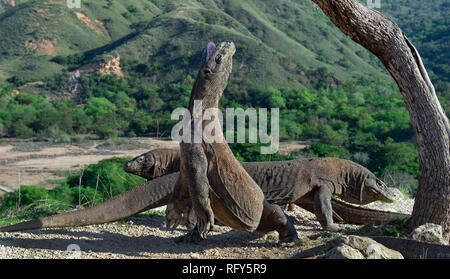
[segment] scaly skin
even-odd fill
[[[383,190],[385,188],[383,183],[379,181],[380,186],[373,183],[379,191],[369,191],[370,187],[362,187],[367,183],[354,183],[360,181],[357,179],[349,179],[352,177],[374,177],[369,170],[357,164],[350,161],[334,158],[324,158],[320,159],[308,159],[279,162],[255,162],[241,163],[249,174],[258,184],[262,189],[267,200],[271,203],[282,205],[290,204],[294,203],[314,213],[314,194],[308,194],[301,197],[304,192],[303,188],[308,189],[310,185],[299,183],[298,177],[302,170],[310,169],[313,162],[322,161],[334,166],[342,165],[347,166],[340,169],[341,174],[336,176],[327,170],[321,173],[322,179],[334,181],[334,184],[342,184],[342,177],[347,178],[348,182],[343,189],[354,189],[356,195],[340,194],[341,197],[348,202],[360,204],[366,204],[377,200],[381,200],[387,202],[392,202],[393,197],[389,191]],[[356,207],[335,199],[331,199],[334,219],[344,222],[358,224],[370,223],[379,224],[384,224],[393,219],[408,218],[410,215],[398,213],[373,210]],[[162,153],[160,150],[153,150],[137,157],[141,163],[133,163],[134,169],[124,167],[125,171],[138,175],[143,172],[143,168],[150,166],[154,162],[152,152]],[[171,150],[171,158],[175,161],[166,163],[173,165],[177,165],[180,159],[174,150]],[[324,228],[332,228],[334,224],[328,223],[326,219]],[[148,179],[153,179],[154,176],[141,176]],[[137,159],[133,159],[130,163],[135,161]]]
[[[191,131],[183,130],[183,134],[191,132],[188,140],[182,139],[180,145],[181,162],[180,167],[180,175],[172,197],[167,206],[166,215],[166,226],[173,229],[179,225],[182,215],[190,200],[197,219],[196,228],[183,240],[191,242],[197,242],[204,239],[214,224],[214,218],[235,229],[251,232],[255,231],[266,232],[274,230],[279,232],[281,242],[293,242],[298,239],[296,231],[292,224],[279,206],[270,204],[265,200],[262,191],[236,159],[230,149],[224,137],[221,129],[214,129],[214,140],[206,138],[202,134],[200,143],[196,137],[196,131],[199,124],[202,132],[211,127],[220,127],[217,111],[219,101],[228,81],[232,68],[232,57],[236,50],[233,42],[223,42],[216,48],[213,43],[209,43],[206,50],[206,57],[202,63],[192,90],[188,108],[190,115]],[[208,119],[196,120],[199,115],[204,116],[206,110],[215,109]],[[202,101],[202,108],[195,108],[196,101]]]
[[[180,154],[179,150],[173,149],[156,149],[140,155],[136,157],[132,160],[128,162],[124,165],[124,170],[130,173],[132,173],[150,180],[157,177],[170,173],[178,172],[180,169]]]
[[[100,224],[119,220],[150,209],[162,206],[167,204],[172,193],[179,174],[177,172],[172,174],[168,174],[158,179],[149,181],[126,192],[116,196],[105,202],[95,206],[75,211],[67,212],[43,218],[39,218],[13,225],[0,228],[0,232],[8,232],[47,228],[57,228],[73,226],[85,226],[95,224]]]
[[[180,172],[170,173],[154,179],[153,172],[141,171],[136,164],[126,163],[125,168],[127,172],[136,173],[152,173],[151,177],[143,176],[154,180],[149,181],[110,200],[96,206],[67,213],[63,213],[48,217],[36,219],[7,227],[0,228],[0,232],[17,231],[57,227],[82,226],[109,222],[128,217],[140,212],[161,206],[166,205],[175,188],[175,184]],[[277,167],[278,162],[262,163],[243,163],[244,167],[253,178],[264,186],[264,190],[269,202],[275,202],[281,205],[294,203],[314,213],[314,203],[300,201],[295,194],[304,192],[295,190],[295,188],[304,187],[294,179],[276,178],[283,176],[285,168]],[[333,209],[345,222],[359,224],[371,222],[375,224],[383,224],[393,219],[410,217],[404,214],[371,210],[358,207],[354,207],[332,198],[331,202]],[[150,164],[143,162],[149,158],[153,161],[154,156],[150,155],[151,151],[144,156],[144,160],[138,159],[142,167]],[[188,225],[195,224],[195,220],[188,214],[186,209],[185,217]],[[280,171],[280,173],[267,180],[265,175]],[[135,166],[131,172],[129,166]],[[282,182],[281,187],[276,181]],[[174,156],[176,161],[179,156]],[[362,195],[366,197],[370,195]]]

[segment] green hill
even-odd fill
[[[343,35],[310,0],[280,0],[276,1],[262,0],[240,1],[236,0],[210,1],[113,0],[82,1],[81,9],[69,9],[64,0],[47,0],[15,1],[16,7],[10,7],[1,0],[0,8],[0,81],[16,76],[25,82],[40,80],[66,69],[72,70],[91,61],[101,54],[120,54],[123,62],[130,62],[150,70],[144,82],[151,84],[155,81],[165,84],[181,80],[189,73],[194,76],[201,49],[208,41],[233,40],[239,46],[235,62],[234,79],[244,79],[259,84],[282,88],[312,87],[316,86],[314,71],[326,69],[330,75],[342,81],[355,80],[361,77],[374,81],[393,82],[375,57]],[[449,79],[448,20],[449,5],[443,0],[432,1],[426,5],[417,0],[383,0],[380,11],[394,19],[417,46],[444,103],[450,99]],[[56,55],[65,57],[82,53],[86,55],[84,59],[70,65],[61,65],[51,61]]]
[[[413,143],[414,135],[406,108],[397,87],[384,67],[377,58],[342,34],[310,0],[179,0],[82,0],[81,9],[69,9],[64,0],[16,0],[14,8],[4,0],[0,0],[0,137],[36,138],[64,142],[78,142],[91,135],[103,138],[122,136],[168,136],[174,123],[169,114],[176,107],[185,107],[204,47],[210,41],[233,40],[237,47],[231,81],[221,101],[222,107],[280,107],[280,135],[282,140],[306,140],[315,142],[304,156],[336,156],[351,159],[368,167],[375,172],[401,184],[405,175],[418,177],[418,155]],[[421,53],[444,109],[450,113],[449,52],[449,4],[444,0],[423,1],[415,0],[382,0],[380,12],[392,18],[404,31]],[[239,158],[247,160],[264,160],[278,157],[257,157],[258,144],[232,147]],[[118,77],[93,71],[97,66],[113,68]]]
[[[450,43],[450,2],[443,0],[434,1],[406,0],[382,0],[381,12],[390,17],[398,24],[415,45],[423,58],[425,66],[440,98],[446,108],[448,114],[450,111]]]
[[[307,1],[197,1],[82,1],[82,9],[68,9],[64,1],[42,1],[21,2],[14,8],[0,16],[1,57],[0,78],[6,79],[17,75],[25,81],[33,81],[61,71],[64,67],[51,61],[54,56],[66,56],[78,53],[87,53],[90,60],[97,55],[112,52],[120,54],[124,61],[137,60],[141,63],[157,65],[157,70],[148,78],[164,82],[171,82],[182,79],[186,72],[193,72],[197,66],[189,60],[190,56],[198,57],[202,48],[209,41],[234,40],[238,47],[234,77],[277,87],[310,86],[308,71],[324,67],[336,78],[344,81],[363,76],[378,79],[389,80],[387,74],[365,50],[353,43],[337,30],[322,13]]]

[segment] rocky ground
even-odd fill
[[[224,227],[225,232],[220,233],[212,232],[206,241],[198,245],[188,244],[177,244],[174,240],[187,232],[184,227],[171,231],[166,230],[164,222],[164,207],[159,209],[114,223],[75,228],[39,230],[11,233],[0,233],[0,258],[30,259],[103,258],[109,259],[130,258],[222,258],[252,258],[256,259],[267,258],[287,258],[299,252],[322,244],[340,235],[372,235],[380,233],[380,228],[375,226],[364,226],[340,224],[340,231],[335,233],[324,232],[313,214],[296,206],[294,211],[286,212],[292,217],[300,239],[294,247],[281,247],[277,245],[277,234],[268,235],[241,232]],[[37,185],[43,187],[53,187],[44,181],[63,177],[68,170],[75,170],[105,158],[116,156],[126,156],[133,157],[155,148],[176,147],[176,143],[151,139],[127,139],[119,145],[106,142],[90,142],[80,145],[49,145],[44,143],[16,142],[6,142],[0,146],[0,184],[12,189],[20,184]],[[366,206],[374,209],[407,213],[411,212],[414,201],[405,199],[398,192],[399,200],[392,204],[373,203]],[[302,142],[281,144],[280,150],[287,153],[292,149],[304,148],[306,144]]]
[[[322,244],[340,235],[372,235],[380,233],[380,228],[376,226],[367,226],[340,224],[340,231],[335,233],[326,232],[322,231],[320,225],[316,220],[314,215],[298,207],[287,213],[293,220],[300,239],[294,247],[281,247],[277,245],[277,234],[264,235],[257,233],[247,233],[234,230],[224,227],[225,232],[219,233],[214,232],[210,234],[206,241],[198,245],[179,243],[174,243],[176,238],[183,235],[188,231],[183,227],[173,231],[166,230],[164,222],[165,217],[161,214],[165,211],[164,207],[122,221],[106,224],[75,228],[37,230],[25,232],[5,233],[0,233],[0,258],[29,259],[64,259],[68,258],[97,259],[152,258],[173,259],[178,258],[191,259],[247,259],[288,258],[299,252]],[[393,205],[398,208],[403,208],[402,212],[408,213],[413,209],[408,207],[411,202],[407,200],[400,200]]]

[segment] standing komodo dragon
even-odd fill
[[[242,162],[242,166],[261,188],[268,202],[280,205],[295,204],[316,214],[324,229],[336,229],[331,218],[331,208],[335,219],[348,223],[361,224],[367,223],[384,224],[393,219],[407,218],[410,216],[405,214],[367,209],[350,205],[341,201],[331,198],[332,195],[339,195],[344,201],[356,204],[367,204],[377,200],[385,202],[392,202],[394,197],[390,190],[366,168],[351,161],[335,158],[314,158],[275,162]],[[143,154],[126,163],[124,167],[125,171],[145,178],[150,180],[165,174],[175,172],[180,167],[180,154],[178,150],[172,149],[156,149]],[[326,194],[316,195],[322,184]],[[195,219],[184,219],[188,226],[193,226],[189,223]]]
[[[190,126],[184,125],[180,145],[180,174],[173,194],[167,206],[166,213],[166,227],[174,229],[180,224],[181,218],[190,200],[197,220],[196,227],[184,237],[185,242],[197,242],[205,238],[214,223],[214,218],[235,229],[249,232],[258,231],[263,233],[275,230],[279,233],[280,241],[292,243],[298,239],[297,233],[292,223],[278,205],[269,204],[265,199],[263,192],[236,159],[224,138],[218,116],[218,104],[223,92],[227,85],[232,68],[232,58],[236,50],[233,42],[223,42],[216,47],[213,43],[208,43],[204,57],[192,90],[184,123],[188,122]]]

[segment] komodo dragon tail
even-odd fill
[[[176,181],[178,177],[178,173],[173,173],[165,176],[164,178],[153,181],[149,181],[126,192],[118,195],[105,202],[95,206],[71,212],[67,212],[47,217],[39,218],[13,225],[0,228],[0,232],[8,232],[48,228],[58,228],[72,226],[83,226],[104,223],[122,219],[147,210],[161,206],[166,205],[174,189]]]
[[[352,205],[333,198],[332,197],[331,204],[332,202],[333,216],[336,221],[338,221],[353,224],[361,224],[372,223],[378,225],[385,224],[392,220],[397,219],[402,219],[411,217],[410,215],[401,213],[382,211],[370,209]],[[314,208],[313,204],[309,203],[298,203],[297,205],[313,213],[314,213]]]

